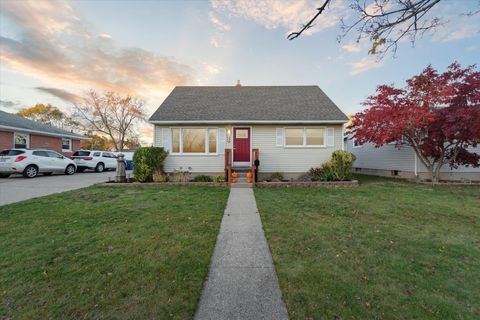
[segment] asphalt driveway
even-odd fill
[[[35,178],[31,179],[24,178],[20,175],[14,175],[8,178],[0,179],[0,206],[3,205],[33,198],[66,191],[82,188],[98,183],[108,181],[109,177],[114,180],[115,175],[115,171],[99,173],[87,171],[83,173],[77,173],[71,176],[63,175],[42,176],[41,174]],[[132,172],[127,170],[127,174]]]

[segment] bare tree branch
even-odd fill
[[[112,92],[107,92],[102,97],[92,90],[85,99],[83,103],[74,105],[77,115],[80,119],[85,129],[105,135],[109,137],[117,151],[122,151],[129,138],[135,136],[133,125],[137,120],[142,120],[146,117],[143,108],[143,101],[137,99],[131,96],[122,97]]]
[[[296,38],[301,35],[304,31],[312,27],[313,25],[313,23],[322,12],[323,12],[330,1],[331,0],[325,0],[324,4],[321,7],[317,8],[318,12],[316,14],[307,24],[303,25],[301,29],[299,31],[290,33],[287,37],[288,40],[292,40]]]
[[[356,42],[366,39],[371,43],[368,53],[376,56],[381,60],[387,52],[391,52],[395,55],[399,44],[404,38],[408,38],[413,47],[417,39],[429,30],[433,30],[444,22],[438,17],[429,17],[427,14],[442,0],[350,0],[349,8],[359,15],[352,21],[349,19],[340,18],[341,32],[337,39],[339,42],[352,32],[357,31]],[[302,26],[301,30],[288,34],[287,39],[292,40],[298,37],[305,31],[312,27],[315,20],[319,18],[321,14],[330,2],[330,0],[326,0],[312,19]],[[462,15],[471,16],[480,13],[480,10],[473,10]]]

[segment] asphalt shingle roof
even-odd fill
[[[174,89],[151,117],[149,121],[170,121],[174,122],[191,121],[285,121],[347,121],[347,117],[318,86],[260,86],[224,87],[181,86]]]
[[[60,136],[76,137],[80,139],[85,139],[85,137],[81,135],[77,134],[55,127],[47,125],[34,121],[25,118],[20,116],[2,111],[0,111],[0,131],[2,128],[2,126],[15,128],[19,130],[24,130],[28,132],[35,131],[41,132],[46,134]]]

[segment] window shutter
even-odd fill
[[[284,129],[282,128],[277,128],[276,131],[276,146],[278,146],[282,147],[284,144]]]
[[[225,150],[226,142],[226,129],[224,128],[219,128],[217,132],[218,132],[218,154],[224,154]]]
[[[327,128],[327,146],[334,146],[334,128]]]
[[[166,151],[170,152],[171,148],[171,139],[172,141],[171,134],[171,128],[162,128],[162,137],[163,147]]]

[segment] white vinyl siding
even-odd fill
[[[258,148],[260,155],[260,165],[259,172],[265,172],[302,173],[307,171],[312,167],[317,167],[330,159],[333,151],[342,149],[342,143],[343,129],[342,125],[308,126],[304,128],[316,128],[321,127],[326,129],[331,128],[334,134],[334,145],[316,148],[301,147],[299,148],[289,148],[283,146],[284,138],[284,129],[273,125],[259,125],[253,126],[252,133],[252,148]],[[282,144],[278,144],[281,137]],[[293,128],[299,126],[291,126]]]
[[[415,172],[415,158],[416,156],[414,150],[408,146],[403,146],[399,149],[395,148],[395,144],[388,144],[378,148],[374,148],[373,144],[367,143],[360,146],[354,146],[354,142],[351,138],[346,141],[347,150],[353,153],[357,158],[353,167],[360,168],[386,170],[394,170],[411,172]],[[445,173],[450,172],[480,172],[480,168],[477,168],[461,166],[457,169],[451,169],[447,164],[440,171]],[[416,171],[421,172],[428,172],[419,159],[417,162],[418,166]],[[476,153],[480,153],[480,147],[475,148],[470,149]]]
[[[387,170],[414,171],[414,154],[412,149],[408,148],[403,148],[400,150],[396,149],[394,145],[386,145],[380,148],[376,148],[371,144],[364,144],[360,146],[354,146],[353,140],[346,141],[347,151],[352,152],[356,157],[353,167],[361,168]]]
[[[200,154],[202,155],[194,154],[174,154],[170,153],[167,157],[164,164],[164,170],[167,172],[171,172],[175,170],[178,170],[202,173],[216,173],[221,174],[224,170],[224,155],[223,155],[225,147],[225,128],[218,128],[217,146],[218,154]],[[169,151],[171,149],[172,133],[172,128],[163,126],[155,125],[154,146],[159,147],[167,147]],[[223,140],[223,148],[221,145]]]

